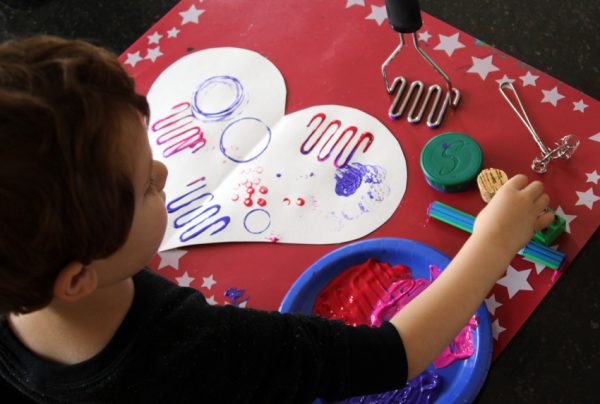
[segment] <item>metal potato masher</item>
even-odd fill
[[[460,100],[460,91],[452,86],[450,79],[444,72],[419,46],[416,32],[422,25],[421,13],[418,0],[385,0],[387,14],[391,27],[399,33],[400,43],[382,65],[381,69],[386,89],[389,94],[395,95],[388,112],[390,119],[400,119],[411,102],[407,115],[408,122],[415,124],[421,121],[426,110],[428,110],[427,123],[428,127],[433,128],[439,127],[449,106],[456,108]],[[387,76],[386,69],[390,63],[400,52],[404,45],[404,33],[411,33],[414,46],[419,53],[443,78],[446,84],[446,93],[439,84],[430,85],[425,92],[425,84],[419,80],[409,83],[404,76],[395,77],[390,85]]]

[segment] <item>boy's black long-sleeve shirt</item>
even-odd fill
[[[48,403],[61,402],[177,402],[270,403],[309,402],[317,396],[330,400],[404,387],[407,376],[407,364],[403,344],[395,328],[390,323],[384,323],[381,328],[351,327],[317,317],[242,309],[231,306],[210,306],[198,291],[178,286],[144,269],[134,277],[135,295],[132,307],[110,343],[93,358],[75,365],[64,365],[42,359],[24,347],[11,331],[5,317],[0,321],[0,375],[5,383],[0,383],[0,387],[9,385],[35,401]]]

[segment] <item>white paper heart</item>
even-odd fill
[[[272,63],[255,52],[236,48],[214,48],[184,56],[161,73],[148,93],[152,114],[149,136],[155,157],[167,165],[170,173],[166,188],[169,222],[161,250],[192,244],[238,241],[251,241],[320,244],[344,242],[364,236],[382,225],[393,213],[403,197],[406,187],[406,162],[398,142],[385,126],[372,116],[350,107],[330,105],[312,107],[284,116],[286,90],[283,77]]]

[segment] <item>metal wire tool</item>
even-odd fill
[[[531,165],[532,170],[538,174],[542,174],[546,172],[549,163],[554,160],[561,159],[567,160],[571,158],[579,146],[579,140],[574,134],[568,134],[555,143],[553,147],[547,147],[540,138],[531,122],[515,88],[510,81],[500,83],[499,90],[505,99],[523,123],[534,139],[540,149],[541,153],[540,157],[535,157]],[[509,91],[513,93],[512,98],[509,95]]]
[[[450,79],[438,65],[419,47],[416,32],[422,25],[421,13],[418,0],[385,0],[388,19],[392,28],[399,33],[400,43],[385,61],[381,68],[384,81],[388,94],[395,95],[388,112],[390,119],[400,119],[412,98],[412,102],[407,117],[408,122],[415,124],[421,121],[427,108],[429,112],[427,119],[427,125],[431,128],[436,128],[440,126],[447,110],[449,105],[455,109],[460,101],[460,91],[452,86]],[[424,86],[423,81],[417,80],[409,84],[405,77],[399,76],[395,78],[390,85],[387,76],[386,69],[390,63],[398,54],[404,46],[404,33],[411,33],[414,46],[419,53],[443,78],[446,84],[446,91],[439,107],[443,92],[441,85],[435,84],[428,87],[427,91],[423,96]]]

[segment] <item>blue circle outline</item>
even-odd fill
[[[266,210],[261,208],[255,208],[247,213],[244,217],[243,224],[246,231],[252,234],[258,235],[263,233],[270,227],[271,223],[271,217],[270,213]],[[263,230],[256,232],[250,230],[247,225],[246,222],[250,214],[251,214],[256,212],[259,211],[266,213],[269,220],[267,225]]]
[[[232,122],[226,126],[222,132],[219,143],[219,147],[221,152],[225,157],[234,162],[239,163],[246,163],[254,160],[262,155],[266,150],[269,146],[272,138],[271,128],[261,120],[257,118],[253,117],[244,117],[239,119]],[[245,120],[253,120],[258,122],[264,125],[267,130],[268,136],[268,140],[265,146],[259,153],[252,157],[244,160],[237,159],[227,154],[223,142],[226,133],[231,126]]]
[[[206,122],[222,121],[230,117],[240,106],[244,100],[244,87],[238,79],[234,77],[225,75],[211,77],[202,82],[194,91],[192,97],[191,108],[193,116],[197,119]],[[230,87],[230,83],[232,83],[235,89],[236,93],[234,100],[229,106],[217,112],[203,112],[198,106],[198,97],[204,89],[216,83],[220,83]]]

